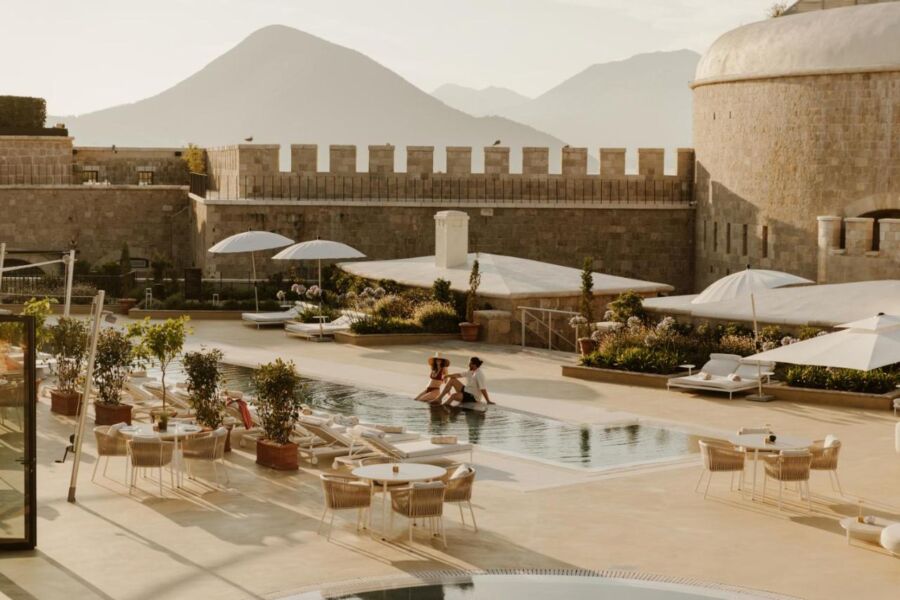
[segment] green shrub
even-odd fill
[[[254,373],[253,379],[257,394],[256,406],[266,439],[276,443],[283,444],[290,442],[290,437],[299,416],[303,392],[301,381],[293,362],[284,363],[280,358],[273,362],[261,365]]]
[[[126,381],[133,362],[133,345],[130,338],[122,330],[115,328],[108,328],[101,331],[98,338],[94,365],[93,380],[97,387],[98,402],[108,405],[118,405],[120,401],[120,395]]]
[[[837,369],[815,366],[792,366],[785,372],[785,380],[790,386],[876,394],[883,394],[893,390],[900,382],[900,370],[887,368],[868,371],[863,371],[851,369]]]
[[[759,330],[759,338],[761,342],[768,342],[779,343],[786,335],[778,326],[766,326]]]
[[[435,301],[420,304],[414,311],[412,320],[420,326],[425,332],[434,333],[457,333],[459,330],[459,318],[455,309],[451,305]]]
[[[320,311],[320,307],[306,307],[295,319],[303,323],[317,323],[320,321],[315,317],[322,315],[328,317],[328,321],[334,320],[340,316],[340,312],[338,310],[326,306],[322,306]]]
[[[718,351],[722,353],[735,354],[742,356],[748,356],[756,353],[756,349],[754,339],[750,336],[735,334],[727,334],[722,336],[719,342],[719,346]]]
[[[799,340],[805,340],[813,338],[819,335],[824,329],[810,326],[804,326],[799,329],[797,336]]]
[[[402,296],[394,294],[389,294],[376,301],[371,313],[377,318],[386,319],[407,319],[411,317],[414,309],[413,304],[410,300]]]
[[[224,415],[225,403],[218,390],[223,380],[219,365],[224,353],[217,349],[202,349],[198,351],[184,353],[182,361],[187,378],[187,388],[190,395],[190,402],[195,411],[197,420],[201,425],[214,429],[218,428],[222,423]]]
[[[647,316],[642,304],[643,300],[641,296],[635,292],[630,290],[619,295],[614,301],[610,302],[608,306],[610,315],[610,320],[618,322],[625,323],[632,317],[637,317],[642,321],[646,320]]]
[[[351,324],[351,331],[358,334],[408,333],[420,333],[424,331],[421,326],[411,320],[394,318],[382,319],[384,318],[370,318],[357,321]]]
[[[44,128],[46,117],[46,102],[43,98],[5,95],[0,97],[0,128],[21,129],[39,129]]]
[[[432,296],[435,301],[446,304],[451,304],[453,299],[452,294],[451,283],[447,280],[439,278],[433,282],[432,291]]]

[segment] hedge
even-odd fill
[[[46,101],[42,98],[15,96],[0,96],[0,128],[21,129],[43,129],[46,118]]]

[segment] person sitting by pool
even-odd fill
[[[445,378],[446,384],[438,397],[437,402],[443,402],[444,397],[449,394],[449,398],[445,405],[456,406],[466,403],[479,403],[494,404],[489,397],[484,374],[481,368],[483,361],[477,357],[472,357],[469,362],[469,370],[463,373],[448,374]],[[460,382],[460,378],[464,378],[465,383]]]
[[[433,403],[439,398],[440,394],[441,386],[446,376],[450,361],[442,357],[436,352],[434,356],[430,357],[427,362],[431,370],[429,375],[430,379],[428,387],[414,399],[423,402]]]

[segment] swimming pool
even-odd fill
[[[677,430],[638,424],[610,426],[575,424],[493,405],[484,413],[430,407],[407,397],[314,379],[304,378],[311,406],[332,413],[357,416],[364,422],[404,425],[407,430],[435,435],[456,435],[460,440],[478,444],[490,449],[577,468],[598,469],[676,458],[698,452],[697,437]],[[252,393],[251,368],[223,364],[222,368],[228,387]],[[175,373],[173,380],[184,376],[180,373]]]

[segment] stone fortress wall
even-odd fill
[[[843,218],[836,216],[819,216],[818,221],[818,261],[817,282],[822,283],[832,283],[897,278],[900,274],[900,218],[847,217]]]
[[[141,173],[149,174],[143,176],[148,185],[186,185],[189,175],[187,165],[182,158],[183,148],[121,148],[113,147],[77,147],[73,148],[75,170],[83,175],[87,171],[95,171],[100,181],[106,181],[121,185],[132,185],[141,183]]]

